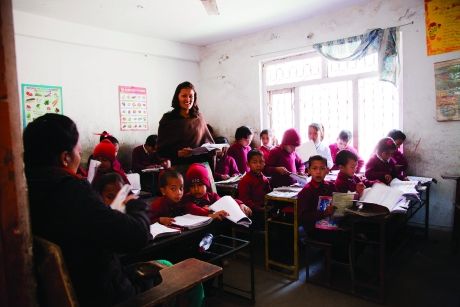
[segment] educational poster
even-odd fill
[[[453,51],[460,50],[460,0],[425,0],[425,11],[426,31],[427,51],[428,55],[434,55]]]
[[[445,61],[434,64],[435,72],[436,100],[436,119],[439,121],[445,121],[460,120],[460,59],[454,59],[456,60]]]
[[[120,126],[122,131],[145,130],[148,130],[147,96],[146,92],[146,88],[127,86],[119,86],[120,119]]]
[[[41,85],[25,84],[21,84],[22,100],[23,122],[24,127],[35,119],[47,113],[63,114],[62,87],[56,86]]]

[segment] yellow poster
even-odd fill
[[[434,55],[453,51],[460,50],[460,0],[425,0],[426,37],[427,45],[427,51],[428,55]]]

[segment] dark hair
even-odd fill
[[[262,152],[260,150],[256,149],[251,149],[247,154],[247,161],[249,162],[253,157],[257,156],[261,156],[263,158],[264,156]]]
[[[272,136],[272,131],[269,129],[265,129],[261,131],[259,136],[260,138],[264,135]]]
[[[217,144],[229,144],[228,139],[226,137],[222,136],[219,136],[214,139],[216,145]]]
[[[246,126],[241,126],[237,128],[235,134],[235,138],[237,141],[242,139],[245,138],[247,139],[249,136],[253,134],[250,128]]]
[[[376,152],[379,153],[390,151],[393,151],[397,149],[397,147],[393,139],[389,137],[384,137],[386,138],[382,138],[378,143],[376,147]]]
[[[121,176],[117,173],[113,172],[109,172],[104,174],[100,176],[96,176],[95,180],[92,182],[92,186],[94,190],[100,194],[102,194],[102,192],[107,185],[112,184],[121,183],[123,186],[124,182],[124,181]]]
[[[100,136],[100,142],[101,142],[106,139],[110,141],[111,143],[115,145],[115,144],[119,144],[119,143],[118,139],[110,134],[106,131],[103,131]]]
[[[168,183],[168,179],[172,178],[176,178],[178,179],[183,177],[179,172],[173,169],[167,169],[161,173],[159,179],[159,187],[162,188],[166,187]]]
[[[352,135],[351,131],[347,130],[344,130],[340,131],[338,138],[343,141],[347,143],[351,140],[352,136]]]
[[[78,143],[79,135],[76,124],[67,116],[52,113],[48,113],[39,117],[32,122],[28,124],[23,133],[24,155],[24,160],[26,168],[36,166],[59,166],[60,155],[66,151],[71,152]]]
[[[146,138],[145,145],[153,147],[156,147],[158,136],[156,135],[150,135]]]
[[[358,161],[358,156],[354,153],[348,150],[342,150],[337,154],[335,163],[340,166],[345,166],[348,162],[349,160]]]
[[[190,114],[193,118],[194,117],[198,116],[199,112],[199,108],[197,102],[197,94],[195,88],[192,83],[191,83],[187,81],[181,83],[177,86],[173,97],[171,106],[174,108],[174,111],[179,112],[180,108],[179,99],[179,94],[182,89],[190,89],[194,91],[194,100],[192,108],[190,110]]]
[[[311,167],[312,163],[312,162],[316,161],[320,161],[325,165],[327,166],[327,159],[320,155],[314,155],[309,158],[308,163],[309,167]]]
[[[406,135],[400,130],[394,129],[390,131],[387,136],[392,138],[392,139],[396,141],[396,140],[401,139],[399,140],[405,141],[406,137]]]

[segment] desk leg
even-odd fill
[[[426,190],[425,211],[425,240],[428,240],[429,236],[429,219],[430,201],[430,186],[428,186]]]
[[[250,251],[250,272],[251,292],[251,303],[254,304],[255,302],[255,282],[254,263],[254,249],[253,244],[254,236],[254,232],[251,228],[250,233],[250,240],[251,240],[249,245]]]
[[[385,298],[385,262],[386,254],[385,256],[386,234],[386,229],[384,221],[380,222],[380,232],[381,236],[380,238],[381,242],[380,247],[380,257],[379,261],[380,261],[379,267],[380,289],[379,294],[380,298],[380,302],[383,303]]]

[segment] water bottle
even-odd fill
[[[199,244],[199,249],[200,253],[202,253],[208,250],[212,243],[213,239],[213,235],[211,233],[207,233],[202,239]]]

